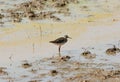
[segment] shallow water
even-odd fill
[[[65,29],[58,30],[55,25],[57,25],[57,24],[49,23],[48,26],[52,27],[52,24],[54,25],[55,29],[49,28],[45,29],[44,30],[44,25],[42,28],[43,32],[42,33],[43,38],[41,42],[40,39],[40,34],[38,30],[39,29],[39,25],[42,25],[40,24],[36,24],[28,28],[25,27],[29,27],[29,23],[25,25],[21,23],[21,24],[19,27],[15,26],[9,29],[10,26],[9,25],[5,28],[0,28],[1,32],[1,39],[0,44],[4,46],[0,48],[1,53],[4,54],[3,59],[7,59],[5,60],[1,60],[1,62],[6,62],[4,61],[9,60],[9,57],[14,56],[13,58],[16,60],[20,59],[20,60],[24,58],[24,59],[28,59],[32,57],[39,56],[47,57],[48,55],[52,56],[52,55],[57,53],[57,47],[53,46],[53,45],[48,43],[50,39],[51,40],[54,39],[59,36],[54,36],[54,32],[55,33],[58,35],[60,35],[69,34],[73,36],[73,40],[70,40],[70,43],[66,44],[67,45],[63,47],[63,50],[78,50],[82,48],[80,47],[86,46],[84,47],[91,46],[97,46],[99,42],[99,44],[104,44],[108,42],[117,41],[119,40],[119,21],[117,24],[109,25],[96,26],[92,25],[91,26],[87,26],[87,23],[82,29],[79,24],[81,21],[79,22],[78,23],[79,19],[76,23],[75,21],[76,17],[78,20],[78,18],[85,19],[85,21],[87,17],[93,13],[101,13],[101,16],[98,15],[98,19],[99,18],[101,17],[102,20],[102,14],[104,13],[111,13],[110,11],[108,12],[103,9],[107,7],[104,4],[107,4],[108,6],[114,1],[105,2],[104,0],[100,2],[98,1],[91,0],[91,1],[82,2],[76,5],[70,4],[70,11],[72,12],[71,14],[71,18],[68,17],[66,18],[59,16],[65,19],[65,20],[69,20],[72,18],[72,22],[74,21],[73,26],[75,28],[79,28],[75,30],[76,32],[77,33],[73,34],[75,32],[72,32],[73,28],[71,29],[69,29],[72,24],[71,23],[70,21],[68,21],[68,24],[67,23],[65,24],[67,28],[66,30],[68,30],[67,32],[63,31]],[[14,4],[18,4],[24,2],[23,0],[5,0],[7,1],[1,0],[0,2],[2,7],[0,7],[1,9],[5,8],[6,10],[7,6],[9,9],[11,5],[12,8]],[[89,11],[84,10],[81,12],[82,11],[77,12],[78,8],[85,5],[86,6],[92,5],[90,7],[91,10]],[[114,6],[112,6],[111,8],[107,9],[112,11],[112,7],[116,7],[118,5]],[[88,18],[88,20],[93,20],[93,18]],[[36,29],[32,28],[36,25],[37,27]],[[80,35],[79,31],[80,29],[82,33]],[[47,38],[50,34],[50,38],[48,40]],[[105,6],[102,10],[102,5],[104,5]],[[118,1],[116,0],[113,2],[115,3]],[[22,26],[22,24],[25,28],[21,28]],[[48,21],[44,21],[45,24]],[[47,25],[45,25],[45,28],[47,27]],[[24,45],[24,41],[25,43],[27,45]],[[100,22],[102,21],[98,21],[98,23]],[[35,46],[35,50],[33,49]],[[63,25],[60,26],[64,26],[64,23]],[[112,28],[115,27],[116,29]],[[94,4],[95,2],[96,4],[96,5]],[[94,7],[97,6],[99,7]],[[107,18],[107,15],[105,15],[106,16]],[[25,55],[28,54],[30,55]],[[109,14],[108,15],[109,18]],[[76,24],[77,22],[78,24]],[[68,25],[69,23],[70,25]],[[47,50],[46,48],[47,46]],[[73,7],[75,8],[72,8]],[[96,18],[95,19],[96,21]],[[95,35],[96,34],[98,35]],[[42,42],[44,43],[41,43]],[[20,45],[21,44],[23,45]],[[8,45],[10,46],[7,46]],[[13,45],[15,46],[12,46]]]

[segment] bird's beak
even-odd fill
[[[73,38],[69,37],[67,37],[71,39]]]

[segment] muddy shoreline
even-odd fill
[[[120,80],[120,67],[119,63],[114,64],[102,63],[93,63],[92,60],[88,59],[90,60],[88,64],[88,62],[83,62],[83,63],[79,60],[74,60],[74,57],[70,57],[68,60],[67,56],[61,56],[65,58],[64,59],[59,57],[45,58],[40,60],[36,60],[33,62],[25,60],[26,61],[24,61],[16,67],[15,68],[19,70],[13,72],[9,70],[11,69],[9,68],[0,68],[0,78],[3,80],[17,82],[25,81],[28,82],[51,82],[55,81],[59,82],[63,81],[64,82],[68,81],[69,82],[95,82],[97,81],[102,82],[100,81],[107,82],[112,82],[114,81],[119,82]],[[11,74],[15,74],[14,76],[11,76]],[[11,63],[11,65],[10,67],[13,65]],[[77,55],[76,57],[78,57]],[[22,71],[19,71],[20,70]]]

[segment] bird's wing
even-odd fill
[[[63,37],[61,37],[53,41],[50,42],[54,43],[58,43],[65,42],[67,40]]]

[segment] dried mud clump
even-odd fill
[[[0,75],[8,75],[8,73],[4,70],[7,68],[0,67]]]
[[[0,14],[0,26],[1,26],[5,23],[1,20],[5,17],[4,16],[3,14]]]
[[[72,57],[68,56],[64,56],[60,58],[62,59],[60,60],[65,61],[67,61]]]
[[[56,76],[58,73],[59,72],[55,70],[51,70],[50,72],[51,76]]]
[[[2,14],[0,14],[0,20],[5,16]]]
[[[77,0],[51,0],[54,2],[54,6],[57,7],[64,7],[71,3],[79,3],[79,1]]]
[[[27,68],[31,67],[32,65],[28,63],[24,63],[23,65],[22,63],[22,67],[26,69]]]
[[[106,54],[111,55],[115,55],[120,52],[120,49],[118,48],[114,45],[113,48],[110,48],[106,50]]]
[[[89,51],[85,51],[82,53],[80,54],[85,57],[87,59],[92,59],[96,57],[96,54],[94,54]]]
[[[20,13],[12,12],[11,11],[11,16],[13,20],[11,21],[16,22],[21,22],[22,21],[21,14]]]

